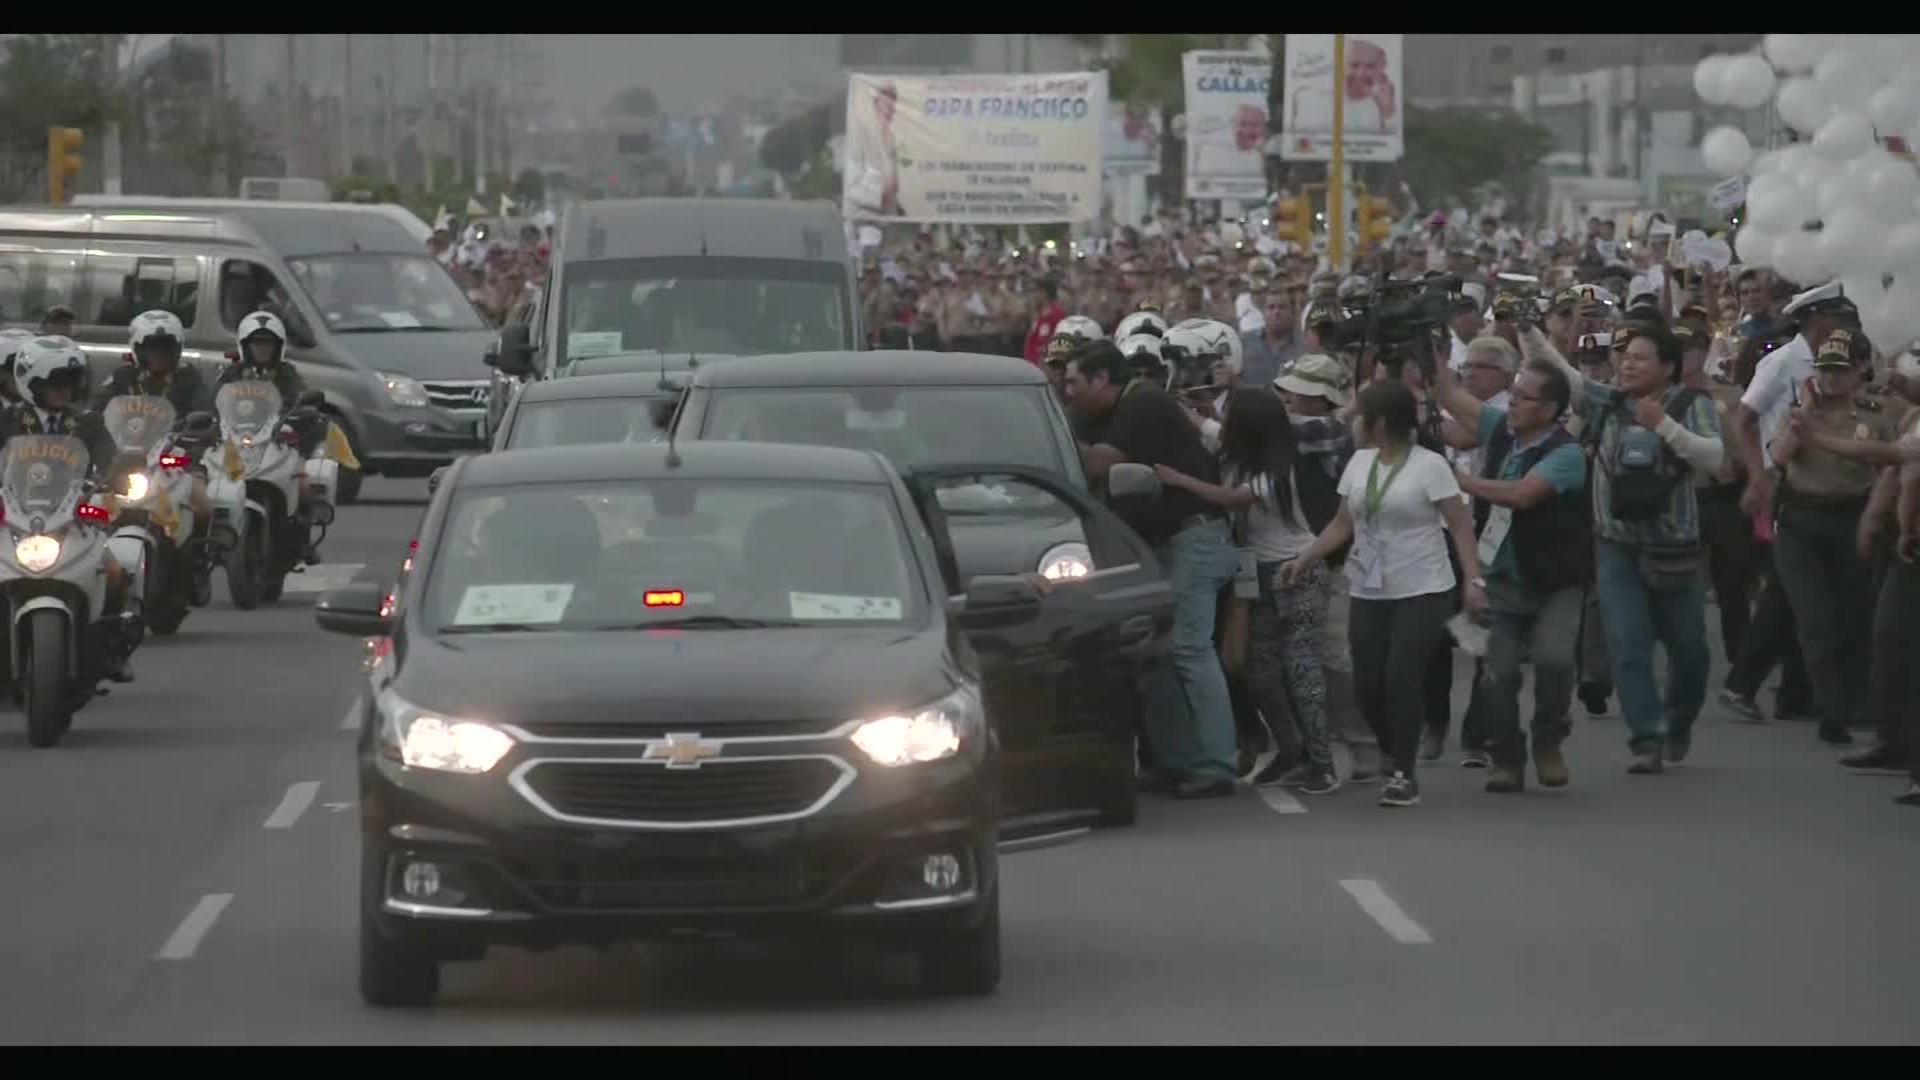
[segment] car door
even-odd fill
[[[905,479],[932,538],[958,619],[981,662],[988,718],[999,738],[1002,762],[1003,843],[1083,827],[1132,802],[1135,737],[1144,718],[1145,681],[1154,665],[1167,663],[1174,609],[1172,589],[1151,549],[1111,511],[1066,478],[1038,469],[987,465],[927,467],[910,471]],[[938,487],[955,483],[990,484],[1015,497],[1044,494],[1079,516],[1095,568],[1085,577],[1059,580],[1041,599],[1039,614],[1023,618],[967,611],[947,518],[938,501]]]

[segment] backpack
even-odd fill
[[[1689,476],[1689,468],[1656,432],[1635,424],[1624,396],[1617,399],[1596,427],[1593,437],[1598,446],[1609,422],[1623,425],[1610,461],[1604,453],[1596,455],[1598,467],[1605,470],[1610,480],[1610,514],[1621,522],[1649,522],[1664,513],[1674,488]],[[1685,388],[1666,405],[1665,414],[1682,423],[1701,391]]]

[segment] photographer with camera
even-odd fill
[[[1539,352],[1565,373],[1596,450],[1592,478],[1597,593],[1615,681],[1630,732],[1631,774],[1656,774],[1684,760],[1690,748],[1692,726],[1704,701],[1710,661],[1704,626],[1705,597],[1699,507],[1692,474],[1717,470],[1725,459],[1718,418],[1710,396],[1682,386],[1683,358],[1680,340],[1658,325],[1617,330],[1612,342],[1616,355],[1617,387],[1590,381],[1548,345],[1535,327],[1521,332],[1530,352]],[[1653,650],[1656,639],[1668,650],[1668,687],[1664,698],[1654,679]]]

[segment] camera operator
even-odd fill
[[[1155,671],[1148,722],[1159,773],[1148,785],[1185,799],[1232,795],[1237,768],[1237,738],[1226,679],[1215,648],[1214,634],[1219,595],[1235,577],[1237,565],[1226,515],[1189,491],[1169,486],[1150,508],[1129,515],[1129,524],[1154,546],[1171,579],[1176,604],[1172,666]],[[1079,445],[1089,479],[1103,481],[1110,466],[1124,462],[1167,466],[1209,484],[1219,483],[1217,464],[1175,398],[1162,385],[1137,376],[1134,363],[1117,345],[1098,340],[1080,348],[1069,359],[1064,391],[1070,408],[1091,420],[1089,435]]]

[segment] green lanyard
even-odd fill
[[[1412,451],[1410,447],[1407,455],[1389,471],[1384,483],[1379,482],[1378,476],[1379,466],[1379,458],[1377,454],[1370,466],[1365,497],[1364,510],[1367,521],[1370,525],[1376,522],[1386,493],[1411,456]]]

